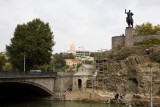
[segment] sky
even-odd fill
[[[56,44],[53,48],[53,53],[65,52],[69,50],[71,43],[75,44],[77,50],[83,49],[88,50],[94,52],[100,50],[107,49],[107,50],[111,49],[111,38],[114,36],[118,36],[124,34],[125,28],[127,27],[125,9],[133,12],[134,25],[137,25],[148,22],[152,23],[154,25],[160,24],[160,12],[159,14],[160,6],[160,0],[0,0],[0,11],[1,15],[0,18],[0,52],[4,52],[7,44],[8,46],[11,42],[11,38],[13,38],[15,29],[17,24],[21,24],[26,23],[33,20],[33,19],[38,18],[45,22],[48,22],[54,34],[54,40]]]

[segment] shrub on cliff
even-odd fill
[[[136,25],[135,30],[136,30],[136,34],[139,35],[146,35],[155,34],[159,32],[160,30],[160,25],[154,26],[150,23],[148,22],[146,23],[144,23],[140,25]]]
[[[148,38],[150,39],[145,39],[142,41],[141,42],[137,42],[135,45],[147,46],[147,47],[156,45],[160,45],[160,39],[156,38]]]
[[[145,48],[143,47],[136,46],[134,47],[125,47],[112,49],[109,53],[108,51],[107,57],[110,59],[117,60],[122,60],[128,57],[133,54],[141,55],[145,54]]]
[[[155,47],[150,47],[150,54],[149,55],[152,62],[156,62],[160,63],[160,46],[153,46]]]

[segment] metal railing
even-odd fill
[[[57,76],[57,72],[45,71],[38,72],[34,72],[26,71],[27,72],[21,71],[0,71],[0,77],[56,77]]]

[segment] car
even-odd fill
[[[29,74],[41,74],[42,71],[40,70],[31,70],[30,69]]]

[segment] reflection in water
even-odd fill
[[[45,100],[46,101],[42,100],[35,100],[27,99],[23,100],[25,99],[17,100],[13,99],[11,100],[0,102],[0,107],[127,107],[123,105],[113,105],[98,103],[86,103],[80,102],[70,101],[72,102],[67,101],[63,102],[59,101],[55,101]]]

